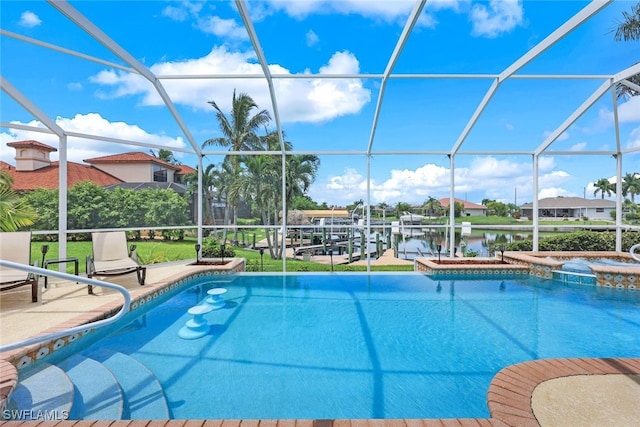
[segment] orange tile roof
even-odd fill
[[[16,171],[16,167],[0,160],[0,169],[9,173],[13,178],[13,189],[16,191],[31,191],[39,188],[50,189],[58,189],[59,175],[59,162],[52,162],[51,166],[46,167],[33,171]],[[123,181],[94,167],[71,162],[67,163],[67,186],[70,187],[84,181],[91,181],[100,186],[104,186],[123,182]]]
[[[109,163],[155,163],[175,170],[179,170],[178,166],[161,160],[153,156],[143,152],[128,152],[130,153],[125,153],[103,156],[84,160],[85,162],[90,164]]]
[[[25,147],[25,148],[32,147],[42,149],[51,152],[59,151],[53,147],[35,140],[26,140],[24,141],[10,142],[5,145],[16,148]]]
[[[454,197],[454,201],[458,203],[462,203],[463,204],[465,209],[487,209],[486,206],[466,201],[461,199],[455,198]],[[448,207],[449,205],[450,199],[448,198],[443,198],[439,200],[440,204],[444,207]]]
[[[187,165],[176,165],[179,169],[176,173],[180,175],[185,175],[191,173],[195,173],[198,171],[197,170]]]

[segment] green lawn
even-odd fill
[[[136,244],[138,256],[143,264],[151,264],[190,259],[195,259],[195,248],[196,238],[187,237],[182,241],[145,241],[129,242]],[[91,254],[91,242],[67,242],[67,257],[76,257],[79,261],[79,269],[81,273],[86,273],[86,257]],[[300,260],[287,260],[287,271],[297,271],[326,272],[331,270],[331,266]],[[259,252],[254,250],[235,247],[236,257],[247,258],[247,271],[261,271],[261,258]],[[40,266],[42,261],[41,247],[45,244],[50,245],[46,258],[50,260],[58,258],[58,242],[32,242],[32,260],[38,260]],[[262,257],[262,271],[269,272],[277,272],[282,271],[282,260],[272,260],[267,250]],[[404,266],[372,267],[372,271],[413,271],[413,265]],[[333,271],[366,271],[366,266],[353,266],[335,265]],[[67,273],[73,273],[73,262],[67,265]],[[53,266],[49,268],[57,268]]]

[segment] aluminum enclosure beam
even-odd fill
[[[0,88],[30,113],[52,132],[59,137],[63,137],[65,133],[63,129],[57,124],[29,99],[25,96],[6,79],[0,75]]]
[[[600,1],[596,0],[591,2],[585,7],[530,50],[501,73],[492,84],[456,142],[451,151],[451,155],[455,155],[484,110],[500,84],[506,80],[546,50],[568,34],[589,18],[613,1],[613,0]]]
[[[387,82],[408,39],[426,3],[426,0],[418,0],[416,2],[394,49],[387,64],[382,80],[376,104],[368,145],[367,152],[371,152],[376,131],[383,99],[386,88]]]
[[[47,0],[49,4],[55,8],[65,16],[94,38],[101,44],[136,70],[153,85],[167,108],[193,148],[196,153],[200,155],[200,146],[196,142],[187,126],[182,119],[165,89],[161,83],[152,72],[113,40],[105,33],[78,11],[74,8],[65,0]]]

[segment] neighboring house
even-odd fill
[[[616,202],[604,199],[589,199],[577,197],[560,197],[542,199],[538,201],[538,215],[541,220],[547,219],[582,218],[587,218],[591,220],[611,220],[611,212],[615,210]],[[522,215],[529,218],[533,217],[533,203],[521,204]]]
[[[186,186],[182,184],[184,175],[197,171],[189,166],[179,165],[174,165],[142,152],[131,152],[93,158],[84,161],[89,165],[72,162],[67,162],[67,186],[70,187],[81,182],[90,181],[109,190],[118,187],[134,189],[156,188],[163,189],[170,189],[181,195],[186,193]],[[58,151],[54,147],[32,140],[7,143],[7,146],[15,148],[16,152],[15,159],[16,163],[15,167],[5,162],[0,162],[0,168],[10,174],[13,178],[13,189],[18,192],[27,191],[32,191],[38,188],[51,189],[57,189],[59,181],[59,162],[50,160],[50,153]],[[192,200],[190,204],[191,218],[195,219],[195,206]]]
[[[473,216],[487,216],[487,207],[483,205],[474,203],[462,199],[454,198],[454,202],[463,204],[464,208],[461,216],[466,216],[468,217]],[[450,201],[450,198],[443,198],[439,200],[441,205],[446,209],[448,209]]]
[[[165,162],[151,155],[141,152],[131,152],[86,159],[83,161],[103,171],[119,178],[124,182],[137,182],[141,183],[150,182],[171,183],[176,181],[174,178],[176,172],[180,170],[179,166]]]
[[[36,141],[21,141],[6,144],[16,149],[15,164],[17,165],[13,166],[5,162],[0,162],[0,169],[7,172],[13,179],[13,188],[16,192],[31,191],[39,188],[50,189],[58,189],[59,175],[59,162],[50,160],[50,153],[58,149]],[[70,187],[81,182],[89,180],[101,186],[113,185],[124,182],[119,178],[94,167],[72,162],[67,162],[67,186]]]

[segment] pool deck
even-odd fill
[[[532,361],[506,367],[493,378],[487,394],[487,405],[492,418],[470,419],[335,420],[182,420],[150,421],[6,421],[1,424],[48,427],[87,426],[118,426],[258,427],[405,427],[458,426],[614,426],[618,427],[640,425],[640,358],[612,359],[577,358],[573,359],[548,359]],[[79,325],[102,313],[112,313],[122,302],[122,296],[115,291],[95,289],[95,295],[88,295],[86,286],[51,278],[48,289],[42,291],[42,303],[31,303],[28,287],[0,294],[0,343],[5,344],[40,334]],[[186,262],[148,266],[146,286],[139,286],[134,275],[115,277],[110,281],[124,286],[136,297],[149,295],[177,280],[203,268],[191,266]],[[5,399],[17,382],[15,359],[25,351],[15,350],[0,354],[0,401]]]

